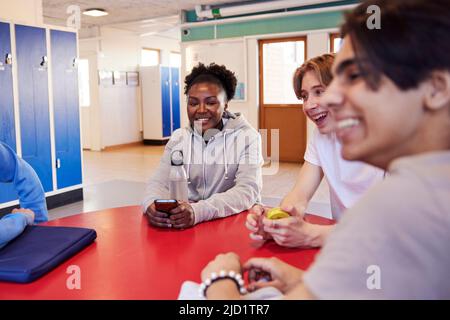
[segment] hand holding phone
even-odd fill
[[[248,272],[248,283],[251,284],[255,282],[268,282],[272,281],[272,278],[270,273],[263,270],[259,268],[251,268]]]
[[[156,210],[162,212],[169,214],[170,214],[170,211],[174,209],[178,206],[178,201],[173,199],[158,199],[154,201]]]

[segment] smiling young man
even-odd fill
[[[242,267],[237,256],[231,253],[219,256],[206,267],[202,274],[203,279],[222,269],[238,272],[257,267],[271,273],[273,281],[253,285],[257,287],[272,285],[278,287],[288,298],[353,299],[448,299],[450,295],[450,196],[450,55],[450,8],[448,0],[371,0],[361,4],[347,16],[343,28],[344,41],[333,68],[334,78],[322,100],[335,114],[338,127],[337,134],[343,143],[342,153],[345,159],[363,161],[387,170],[389,174],[386,179],[372,189],[353,207],[347,212],[308,271],[304,272],[276,259],[251,259]],[[235,285],[230,279],[212,283],[207,290],[208,298],[240,298]],[[381,29],[367,30],[366,23],[369,16],[366,8],[376,4],[381,10]]]
[[[150,180],[148,186],[143,204],[143,209],[152,225],[165,228],[186,228],[201,222],[231,215],[246,210],[259,200],[262,187],[262,156],[260,135],[240,114],[234,114],[228,111],[228,103],[234,96],[237,80],[233,72],[213,63],[207,66],[199,63],[185,79],[185,93],[187,97],[187,112],[190,123],[188,127],[176,130],[166,146],[160,165]],[[176,150],[182,151],[188,179],[188,196],[191,203],[183,202],[169,214],[157,211],[153,202],[157,199],[169,199],[169,188],[170,154]]]

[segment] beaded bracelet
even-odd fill
[[[206,292],[209,287],[215,282],[224,279],[229,279],[234,281],[237,286],[240,293],[241,294],[246,294],[247,292],[246,288],[244,286],[244,281],[241,274],[237,273],[234,271],[230,271],[228,272],[224,270],[222,270],[217,274],[216,272],[212,272],[209,278],[208,278],[200,285],[199,292],[200,297],[205,298],[206,298]]]

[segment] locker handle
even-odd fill
[[[5,64],[7,65],[11,65],[12,63],[12,55],[11,53],[7,53],[5,57]]]
[[[56,168],[59,169],[61,168],[61,161],[58,157],[58,159],[56,159]]]
[[[73,68],[77,68],[78,67],[78,63],[79,59],[78,58],[74,58],[72,62],[72,66]]]
[[[43,56],[42,59],[41,63],[39,64],[43,67],[47,67],[48,63],[48,58],[47,56]]]

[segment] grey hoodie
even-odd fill
[[[248,209],[259,200],[262,187],[262,166],[263,162],[260,135],[245,119],[242,115],[225,112],[223,119],[224,126],[222,130],[213,135],[207,143],[200,133],[190,126],[175,131],[167,144],[159,166],[154,174],[149,180],[142,208],[144,212],[157,199],[169,199],[169,174],[171,165],[170,156],[174,150],[182,150],[184,158],[184,165],[188,178],[188,193],[195,214],[195,224],[205,221],[228,216]]]

